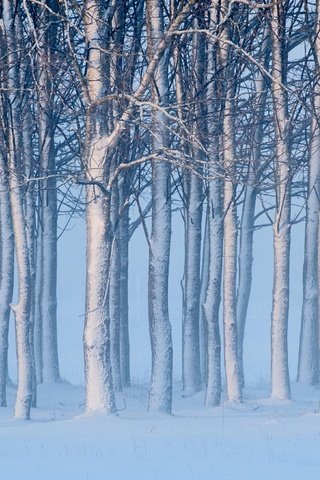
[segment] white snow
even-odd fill
[[[12,420],[13,389],[9,391],[10,407],[0,409],[0,446],[1,480],[108,480],[190,480],[230,480],[241,478],[246,480],[283,479],[297,480],[301,479],[318,480],[320,476],[319,443],[320,439],[320,390],[293,385],[293,402],[279,402],[267,399],[269,392],[256,386],[245,390],[245,403],[238,405],[225,403],[219,408],[203,409],[204,392],[190,398],[182,398],[178,386],[174,399],[174,415],[154,416],[146,413],[147,401],[147,389],[142,387],[135,387],[118,397],[119,416],[84,415],[84,390],[66,383],[59,385],[41,385],[39,391],[39,408],[32,410],[32,421]]]
[[[245,341],[245,370],[248,387],[244,391],[244,404],[237,405],[223,404],[220,408],[204,409],[204,391],[191,398],[181,398],[181,384],[175,384],[173,416],[155,417],[147,413],[147,382],[150,376],[150,351],[147,315],[147,260],[141,251],[145,244],[142,232],[137,232],[132,240],[131,252],[130,303],[131,307],[130,328],[132,372],[135,382],[143,386],[132,388],[125,395],[117,397],[117,406],[121,410],[118,417],[84,415],[84,389],[66,384],[55,386],[39,385],[39,407],[31,412],[31,422],[13,420],[14,389],[9,389],[9,408],[0,408],[0,480],[236,480],[320,480],[320,458],[319,454],[320,432],[320,390],[292,384],[292,402],[281,402],[269,399],[270,391],[270,326],[272,271],[272,232],[260,229],[256,234],[253,290]],[[62,375],[75,383],[83,383],[83,355],[82,348],[84,271],[84,229],[78,225],[60,238],[61,260],[59,275],[59,348]],[[181,295],[179,282],[183,272],[183,228],[178,226],[174,232],[173,249],[174,267],[171,272],[170,302],[174,348],[174,379],[181,379]],[[289,324],[289,357],[292,380],[295,376],[301,309],[301,269],[303,245],[303,228],[297,226],[293,231],[291,318]],[[15,358],[13,338],[10,343],[10,376],[15,379]]]

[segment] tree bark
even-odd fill
[[[304,252],[303,285],[303,300],[300,337],[297,381],[313,385],[319,383],[319,307],[318,303],[319,291],[318,261],[319,253],[319,217],[320,181],[320,160],[319,156],[320,142],[320,131],[319,124],[320,102],[319,67],[320,57],[320,10],[318,2],[316,5],[316,21],[314,50],[315,54],[315,77],[313,100],[313,109],[311,127],[311,135],[309,155],[308,184],[308,193],[306,209],[305,241]]]
[[[222,42],[230,38],[230,26],[228,21],[221,34],[222,41],[220,48],[220,62],[226,76],[223,92],[224,98],[222,128],[223,133],[222,140],[223,161],[225,174],[224,187],[224,241],[223,245],[224,249],[223,262],[223,318],[224,340],[224,358],[227,388],[227,396],[229,401],[240,402],[242,399],[241,384],[237,352],[237,334],[236,301],[237,259],[237,217],[236,194],[235,149],[234,144],[234,117],[233,100],[234,84],[232,81],[232,72],[233,68],[231,50],[228,44]],[[225,15],[229,8],[229,2],[228,0],[223,3],[223,12]]]
[[[200,276],[201,250],[203,189],[202,180],[195,172],[185,173],[187,189],[185,193],[186,197],[185,220],[186,236],[185,249],[184,295],[183,338],[183,355],[182,374],[183,391],[186,396],[201,390],[200,347],[199,331],[200,327],[200,291],[201,287]],[[204,110],[205,92],[204,80],[206,72],[205,65],[205,37],[199,33],[195,33],[193,37],[192,53],[193,79],[192,98],[195,104],[194,109],[195,120],[194,125],[195,138],[202,144],[205,137],[204,125],[205,109]],[[195,163],[194,167],[197,172],[201,172],[202,168],[197,163],[205,160],[201,147],[194,145],[192,147]],[[194,21],[195,29],[204,27],[203,12],[197,11]]]
[[[122,391],[121,360],[121,355],[120,351],[121,345],[120,341],[121,329],[120,321],[121,321],[120,313],[121,297],[121,286],[120,282],[121,278],[121,253],[120,246],[119,223],[120,219],[119,204],[119,195],[118,182],[116,181],[113,185],[111,197],[111,212],[112,238],[111,258],[110,269],[109,298],[110,335],[111,343],[111,359],[114,387],[116,391]]]
[[[208,407],[218,406],[220,404],[221,392],[221,342],[219,322],[219,314],[221,298],[222,267],[223,259],[223,222],[222,199],[222,180],[218,177],[210,181],[208,187],[208,209],[209,257],[208,282],[205,301],[203,305],[203,312],[207,327],[207,374],[206,383],[205,406]],[[213,176],[217,171],[215,161],[216,157],[212,157],[211,161],[213,165],[208,172]]]
[[[31,323],[30,336],[31,334],[30,343],[32,347],[32,407],[37,407],[37,384],[35,364],[34,343],[35,304],[35,280],[36,262],[35,241],[36,237],[35,226],[36,222],[35,189],[35,183],[31,181],[26,186],[24,191],[25,201],[24,209],[25,213],[27,241],[29,256],[31,291],[31,308],[30,321]],[[24,157],[24,174],[27,179],[31,178],[34,173],[34,154],[32,144],[32,118],[29,105],[30,100],[28,95],[26,95],[24,107],[22,115],[22,124],[23,126],[22,137]]]
[[[92,412],[101,411],[107,413],[114,413],[116,409],[114,394],[110,354],[110,333],[109,310],[107,301],[108,291],[108,281],[110,273],[110,260],[112,240],[110,218],[110,197],[100,187],[106,183],[107,177],[107,164],[109,143],[105,137],[107,124],[102,107],[92,107],[92,103],[104,95],[106,84],[105,74],[106,70],[105,59],[103,53],[107,38],[105,29],[108,21],[108,9],[104,9],[102,2],[94,0],[86,0],[85,31],[88,54],[88,65],[86,78],[88,87],[89,103],[88,107],[90,111],[87,117],[86,130],[86,180],[88,184],[86,188],[86,198],[87,202],[86,217],[87,243],[86,276],[86,314],[84,332],[84,347],[86,398],[86,412]]]
[[[15,5],[11,0],[4,0],[3,5],[3,19],[7,45],[7,56],[9,69],[7,77],[8,95],[10,114],[8,159],[9,157],[9,182],[11,207],[18,273],[18,300],[16,305],[11,307],[15,315],[17,362],[17,390],[14,414],[16,418],[29,419],[32,399],[32,325],[30,316],[31,312],[31,277],[27,237],[27,229],[24,211],[24,198],[21,177],[24,165],[22,153],[21,99],[17,93],[20,86],[18,70],[19,60],[17,53],[17,42],[19,38],[19,28],[15,22],[19,22],[19,17],[14,15]]]
[[[122,184],[120,187],[120,199],[121,213],[119,225],[120,247],[120,328],[120,352],[121,372],[122,384],[124,388],[130,387],[131,383],[130,368],[130,351],[129,328],[129,304],[128,300],[129,258],[129,205],[125,205],[127,198],[125,187],[126,181],[124,178]]]
[[[207,170],[209,177],[207,193],[207,215],[208,245],[207,288],[205,294],[205,301],[203,305],[203,313],[206,324],[207,344],[206,348],[207,366],[205,407],[219,406],[220,402],[222,385],[221,384],[221,341],[219,321],[219,314],[221,298],[221,292],[223,257],[223,182],[221,176],[221,157],[220,153],[221,145],[219,126],[219,116],[221,104],[220,86],[217,73],[219,69],[219,45],[208,44],[208,72],[210,72],[207,95],[208,99],[208,149],[209,153]],[[217,0],[211,0],[210,23],[211,28],[216,29],[219,22],[220,10]]]
[[[43,357],[42,334],[42,316],[41,309],[42,287],[42,253],[41,242],[42,230],[41,225],[38,224],[37,235],[35,240],[36,244],[35,260],[36,264],[35,287],[35,294],[34,317],[34,345],[35,367],[36,379],[38,384],[41,384],[43,381]]]
[[[8,175],[8,169],[1,152],[0,155],[0,169],[1,173],[0,180],[0,245],[1,249],[0,260],[0,317],[0,407],[6,406],[6,392],[7,380],[8,358],[8,342],[10,311],[10,305],[12,301],[14,278],[14,244],[12,220]],[[2,145],[1,150],[4,145],[1,140]]]
[[[238,358],[241,383],[243,388],[245,384],[243,357],[244,334],[252,281],[253,249],[253,241],[257,190],[258,172],[261,162],[261,148],[263,137],[263,122],[265,114],[266,101],[267,97],[267,83],[265,77],[259,69],[254,82],[255,86],[254,111],[254,133],[253,138],[254,142],[252,155],[252,159],[249,166],[248,182],[246,186],[240,226],[239,265],[239,277],[237,293],[237,317],[238,339]],[[268,68],[270,55],[270,32],[268,27],[266,27],[261,48],[261,61],[266,69]]]
[[[171,227],[171,216],[170,165],[164,162],[154,161],[152,165],[152,229],[150,241],[149,258],[148,300],[149,308],[149,323],[152,359],[152,367],[149,397],[149,410],[167,413],[171,413],[172,403],[172,346],[171,327],[168,309],[168,284],[170,249]],[[163,35],[163,14],[162,3],[158,0],[146,0],[148,48],[149,57],[151,60]],[[162,57],[153,78],[153,101],[166,108],[168,100],[168,67],[166,58]],[[154,139],[153,146],[155,151],[168,147],[168,134],[166,130],[166,116],[157,109],[153,114],[153,129]]]
[[[203,237],[202,248],[201,274],[200,299],[200,318],[199,333],[200,355],[200,366],[202,384],[206,382],[207,374],[207,324],[203,309],[206,297],[206,293],[208,288],[209,268],[209,206],[207,206],[206,212],[205,225],[205,229]]]
[[[41,221],[42,233],[41,237],[42,283],[41,312],[42,328],[42,365],[43,369],[42,376],[44,382],[57,382],[61,381],[59,369],[57,335],[57,189],[56,180],[54,176],[56,167],[55,163],[54,144],[53,115],[52,107],[53,95],[51,81],[52,73],[50,69],[51,61],[51,49],[54,48],[55,36],[53,25],[50,21],[50,16],[44,6],[40,14],[39,36],[40,40],[38,58],[39,71],[38,86],[39,123],[40,166],[42,175],[49,177],[41,181]]]
[[[289,270],[290,248],[290,203],[291,178],[289,146],[289,127],[286,94],[282,86],[285,82],[285,20],[283,4],[274,4],[271,11],[272,17],[271,21],[272,41],[272,88],[276,145],[275,172],[276,204],[276,209],[273,228],[274,260],[274,270],[271,331],[271,362],[272,396],[282,400],[290,399],[291,394],[290,389],[287,340],[288,330],[289,296]]]
[[[109,199],[105,198],[100,194],[95,192],[94,187],[87,187],[87,270],[86,293],[86,317],[84,335],[85,363],[86,395],[86,412],[103,411],[110,413],[114,413],[116,409],[114,396],[110,352],[110,332],[109,315],[107,301],[107,277],[106,273],[110,271],[110,259],[111,247],[110,234],[107,233],[110,228],[110,210]]]
[[[199,334],[200,276],[201,240],[202,198],[201,180],[196,175],[191,173],[188,179],[188,189],[186,193],[185,226],[186,229],[184,287],[183,324],[183,352],[182,373],[183,395],[191,395],[201,389],[200,354]]]

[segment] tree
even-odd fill
[[[318,271],[319,227],[319,192],[320,168],[319,155],[320,139],[319,120],[320,98],[319,72],[320,52],[320,11],[318,3],[316,3],[316,17],[314,39],[309,39],[313,42],[314,66],[315,75],[312,96],[312,110],[308,172],[308,187],[306,209],[305,243],[304,252],[303,283],[303,300],[299,351],[298,370],[298,374],[297,378],[299,382],[306,383],[313,385],[317,384],[319,380],[319,313],[318,309],[319,283]]]
[[[39,156],[40,160],[40,175],[43,179],[40,184],[40,221],[39,226],[41,230],[38,245],[41,250],[40,254],[42,283],[41,288],[41,334],[42,360],[41,365],[42,371],[37,374],[45,382],[57,382],[61,380],[59,369],[57,337],[57,219],[57,184],[55,175],[56,167],[54,144],[54,98],[53,65],[52,58],[55,52],[57,37],[57,29],[53,21],[54,17],[48,11],[45,3],[39,8],[37,33],[38,37],[38,47],[37,63],[38,77],[37,81],[38,91]],[[48,6],[57,12],[57,3]]]
[[[17,42],[21,41],[20,19],[18,15],[14,15],[14,4],[10,0],[6,0],[3,4],[3,26],[6,39],[6,50],[8,65],[7,77],[8,95],[8,101],[7,105],[9,122],[8,129],[8,154],[10,199],[18,272],[18,299],[17,304],[11,307],[15,316],[18,380],[15,407],[15,417],[29,420],[32,397],[32,333],[31,310],[31,275],[29,255],[29,249],[32,245],[28,245],[27,228],[24,213],[23,186],[22,182],[24,170],[23,145],[21,118],[21,97],[17,94],[20,90],[19,71],[19,59],[17,53]]]
[[[185,224],[185,259],[183,309],[183,342],[182,375],[183,391],[186,396],[201,390],[200,349],[199,336],[200,328],[199,324],[200,312],[200,274],[201,252],[202,223],[203,183],[198,171],[194,172],[184,171],[184,184],[185,206],[184,218]],[[205,156],[201,146],[204,142],[205,134],[204,128],[205,106],[205,90],[204,85],[206,61],[205,56],[205,36],[200,33],[194,33],[191,56],[191,71],[193,72],[191,97],[194,103],[192,137],[198,141],[198,145],[191,145],[190,149],[196,165],[204,161]],[[200,29],[204,27],[204,16],[199,6],[193,20],[195,29]]]
[[[234,123],[234,112],[233,99],[235,86],[232,74],[233,65],[232,60],[232,51],[228,42],[230,38],[230,21],[227,20],[221,33],[220,64],[224,75],[223,96],[224,100],[222,118],[222,152],[225,175],[224,182],[224,216],[223,291],[223,317],[224,339],[224,358],[226,374],[228,400],[239,402],[242,398],[241,389],[241,383],[237,353],[237,335],[236,302],[237,256],[237,233],[236,176],[235,172],[236,158],[234,142],[235,138]],[[222,14],[227,15],[230,1],[225,1],[222,5]]]
[[[274,261],[274,275],[272,309],[271,342],[272,351],[271,356],[272,396],[283,400],[289,399],[291,394],[290,389],[287,342],[289,299],[289,266],[290,244],[290,212],[291,200],[290,196],[291,182],[290,154],[289,145],[289,127],[287,97],[285,89],[286,79],[286,46],[285,42],[286,10],[288,2],[284,2],[280,4],[274,4],[271,9],[272,61],[272,89],[275,135],[275,158],[274,162],[275,176],[276,205],[273,229]]]
[[[4,125],[1,123],[0,132],[0,226],[0,233],[1,237],[0,242],[1,252],[0,259],[1,270],[0,283],[0,404],[2,407],[6,406],[6,392],[8,361],[8,336],[9,330],[10,306],[13,294],[14,274],[14,245],[12,219],[9,188],[9,178],[6,150],[6,143],[4,133]],[[1,101],[1,108],[3,112],[3,105]]]
[[[152,368],[149,398],[149,409],[171,413],[172,393],[172,349],[171,328],[168,309],[168,282],[171,232],[170,167],[168,163],[153,161],[152,166],[152,229],[149,248],[149,273],[148,286],[150,335],[152,356]],[[147,0],[146,5],[148,44],[148,54],[151,61],[164,34],[163,15],[163,6],[159,0]],[[168,65],[167,58],[163,57],[154,73],[152,89],[152,101],[165,109],[168,104]],[[168,148],[169,144],[166,117],[160,110],[154,110],[153,115],[153,147],[155,151]]]
[[[86,188],[87,206],[87,263],[86,294],[86,316],[84,334],[85,369],[86,389],[86,408],[88,412],[100,410],[112,413],[116,410],[110,360],[110,330],[108,318],[107,291],[107,283],[110,267],[111,244],[112,240],[110,220],[110,196],[100,186],[106,183],[112,144],[112,139],[107,136],[106,124],[103,105],[97,105],[97,100],[103,96],[106,90],[106,77],[104,52],[108,41],[107,25],[110,24],[110,16],[112,12],[99,1],[88,0],[85,5],[85,15],[84,20],[86,44],[88,55],[86,78],[86,98],[88,113],[86,124],[86,143],[85,152],[86,180],[88,184]]]
[[[208,208],[207,216],[208,242],[208,278],[205,302],[202,306],[207,328],[207,371],[205,405],[209,407],[220,405],[221,389],[221,343],[219,321],[219,315],[221,296],[222,268],[223,254],[223,205],[220,150],[221,146],[219,127],[219,115],[221,106],[219,92],[219,81],[216,74],[219,69],[219,45],[210,41],[208,51],[208,71],[212,73],[208,80],[208,97],[209,101],[208,108],[208,173],[210,177],[207,196]],[[211,2],[210,17],[212,30],[216,29],[219,22],[220,15],[218,3],[214,0]]]

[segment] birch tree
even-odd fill
[[[186,178],[185,185],[186,206],[184,215],[185,221],[185,259],[183,313],[183,352],[182,373],[183,391],[186,396],[201,390],[200,350],[199,335],[200,327],[199,323],[200,313],[200,270],[201,248],[202,212],[203,194],[202,181],[198,173],[184,172]],[[201,146],[205,138],[204,121],[205,111],[204,107],[205,95],[204,85],[206,60],[205,55],[205,42],[204,35],[196,32],[193,37],[192,51],[193,79],[192,98],[195,104],[194,111],[194,137]],[[194,163],[199,163],[204,160],[204,155],[199,145],[192,145]],[[194,29],[200,29],[204,27],[204,19],[203,12],[198,11],[194,17]]]
[[[208,173],[211,178],[208,183],[207,201],[208,205],[207,219],[208,237],[208,278],[204,304],[202,306],[207,328],[207,369],[205,407],[219,406],[221,394],[221,342],[219,322],[219,313],[221,297],[223,250],[223,185],[221,177],[221,141],[219,129],[219,112],[221,105],[219,95],[219,81],[216,74],[219,68],[219,44],[210,43],[208,47],[208,69],[209,75],[208,82],[208,148],[209,152],[208,165]],[[219,6],[216,1],[212,0],[210,12],[211,21],[210,25],[213,30],[217,28],[220,17]]]
[[[110,141],[105,137],[106,131],[106,121],[103,107],[94,104],[106,92],[105,63],[104,53],[108,41],[106,28],[110,22],[112,12],[99,1],[88,0],[85,5],[85,34],[88,57],[86,81],[87,108],[91,110],[86,122],[86,177],[88,184],[86,188],[87,204],[87,268],[86,291],[86,316],[84,336],[86,394],[86,408],[88,412],[100,410],[112,413],[116,410],[114,394],[110,358],[110,332],[108,318],[108,308],[106,299],[107,291],[107,282],[110,266],[111,240],[110,211],[110,196],[105,194],[100,186],[106,183],[108,167],[107,159],[108,149]]]
[[[230,21],[227,20],[221,35],[220,58],[220,64],[224,74],[224,83],[223,94],[224,100],[222,126],[223,131],[222,140],[222,151],[225,174],[224,185],[224,227],[223,288],[223,317],[224,339],[224,358],[226,375],[228,400],[238,402],[242,399],[240,374],[237,353],[237,331],[236,308],[237,250],[237,218],[235,161],[236,161],[234,141],[234,110],[233,106],[234,86],[232,75],[232,51],[229,46],[230,34]],[[222,5],[222,11],[225,16],[229,9],[229,1],[225,1]]]
[[[12,301],[14,277],[14,244],[12,220],[9,187],[9,176],[6,151],[6,145],[3,127],[3,119],[2,117],[0,131],[0,245],[1,249],[0,260],[0,346],[0,404],[2,407],[6,406],[6,393],[8,360],[8,342],[10,310],[10,305]],[[0,107],[4,113],[2,101]]]
[[[272,90],[274,117],[275,139],[276,143],[274,164],[275,174],[276,205],[273,229],[274,267],[271,336],[271,362],[272,396],[284,400],[289,399],[291,394],[289,377],[287,336],[288,332],[289,290],[290,231],[291,227],[290,219],[291,203],[290,195],[291,183],[290,153],[289,144],[289,129],[287,95],[285,89],[286,79],[285,74],[287,57],[285,40],[286,16],[287,2],[272,5],[271,12],[272,54]]]
[[[57,187],[55,175],[56,168],[54,146],[53,104],[52,67],[52,54],[55,48],[56,36],[56,27],[52,21],[54,17],[48,13],[46,1],[39,9],[39,24],[37,30],[39,50],[38,55],[38,102],[39,142],[40,169],[42,177],[40,195],[41,220],[40,224],[41,232],[41,270],[42,284],[41,297],[42,349],[42,381],[47,382],[56,382],[61,380],[59,370],[57,336],[57,222]]]
[[[152,229],[149,250],[149,276],[148,285],[150,334],[152,357],[152,368],[149,398],[149,410],[170,413],[172,400],[172,342],[168,308],[168,284],[170,249],[171,227],[170,174],[170,164],[154,161],[152,165]],[[146,0],[146,6],[148,41],[148,54],[151,61],[164,34],[163,17],[163,4],[158,0]],[[153,77],[152,96],[153,102],[164,108],[168,105],[168,65],[166,57],[162,57]],[[153,147],[155,151],[168,147],[168,132],[166,126],[166,117],[159,109],[153,112]]]
[[[314,83],[312,95],[312,111],[308,171],[308,187],[306,209],[305,244],[304,249],[303,284],[303,300],[299,351],[298,370],[298,374],[297,378],[299,382],[306,383],[313,385],[317,384],[319,380],[319,311],[318,298],[319,294],[318,259],[319,232],[320,164],[319,159],[320,137],[319,123],[320,99],[319,67],[320,63],[320,11],[318,1],[316,4],[316,18],[315,25],[313,50],[314,56]]]
[[[11,307],[15,316],[17,359],[17,390],[14,415],[18,418],[29,419],[32,399],[32,325],[30,314],[31,310],[31,277],[27,236],[27,228],[24,213],[23,190],[22,184],[23,176],[23,162],[21,116],[21,100],[18,94],[20,90],[19,73],[19,59],[17,53],[17,42],[22,40],[19,34],[19,16],[15,14],[15,6],[11,0],[6,0],[3,4],[3,26],[6,39],[6,50],[8,65],[7,79],[8,93],[7,107],[10,113],[10,120],[8,136],[8,161],[10,173],[9,180],[10,197],[18,273],[18,299],[17,304]]]
[[[116,391],[122,391],[121,360],[121,341],[120,337],[121,329],[121,312],[120,308],[121,296],[121,290],[120,286],[121,278],[121,266],[120,233],[119,227],[120,215],[120,203],[119,184],[117,179],[113,184],[111,199],[111,209],[112,243],[110,273],[109,294],[110,334],[111,344],[111,360],[114,386]],[[125,22],[125,7],[124,2],[117,2],[113,16],[112,26],[114,33],[111,39],[110,46],[111,55],[110,56],[110,88],[119,94],[122,89],[123,63],[123,52],[125,32],[124,26]],[[114,158],[111,173],[117,166],[119,162],[119,154],[122,150],[120,145],[117,154]],[[112,117],[117,118],[119,111],[117,104],[112,104]]]

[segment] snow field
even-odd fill
[[[283,480],[320,480],[319,444],[320,440],[320,390],[293,385],[293,402],[281,402],[268,399],[268,391],[257,388],[250,388],[245,391],[245,403],[238,405],[223,403],[221,407],[213,409],[203,409],[204,392],[188,398],[181,398],[179,388],[174,394],[174,416],[157,416],[146,414],[147,398],[147,389],[142,387],[135,387],[118,396],[117,403],[120,411],[118,416],[84,415],[84,389],[64,383],[60,385],[42,385],[39,389],[39,408],[33,409],[31,422],[12,420],[12,407],[15,391],[10,390],[10,406],[0,410],[0,444],[1,480],[128,480],[233,480],[237,478],[248,480]]]

